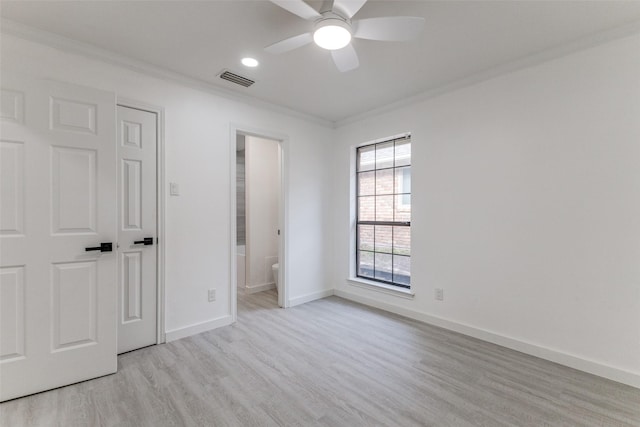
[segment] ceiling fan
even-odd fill
[[[344,72],[352,70],[359,66],[359,60],[356,51],[350,43],[352,38],[357,38],[381,41],[407,41],[416,37],[424,27],[425,19],[421,17],[409,17],[403,16],[371,18],[351,21],[351,19],[368,0],[329,0],[324,2],[320,12],[317,11],[303,0],[269,0],[274,4],[304,19],[314,22],[313,31],[288,38],[266,47],[265,51],[276,54],[284,53],[308,44],[314,41],[318,46],[331,51],[332,57],[339,71]]]

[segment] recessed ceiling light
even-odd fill
[[[256,59],[248,57],[246,57],[241,60],[242,64],[248,67],[256,67],[260,64],[259,63]]]

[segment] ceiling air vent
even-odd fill
[[[254,84],[255,81],[231,72],[225,69],[220,75],[220,79],[221,78],[230,82],[240,85],[244,87],[248,87]]]

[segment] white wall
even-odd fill
[[[246,287],[249,291],[254,290],[264,290],[266,286],[275,284],[272,272],[272,265],[278,262],[278,210],[280,183],[279,151],[279,142],[247,135],[245,139],[246,181],[247,236],[246,243]]]
[[[230,130],[233,123],[288,136],[289,220],[290,232],[286,238],[291,257],[287,270],[291,300],[325,292],[329,286],[323,266],[326,242],[322,232],[328,220],[326,184],[330,174],[326,167],[327,143],[332,138],[333,130],[315,123],[277,112],[256,107],[175,83],[151,77],[120,67],[3,34],[1,52],[3,71],[11,70],[116,92],[120,96],[163,107],[165,111],[166,182],[177,182],[180,186],[181,196],[166,198],[166,328],[170,339],[199,330],[227,323],[230,319],[230,188]],[[212,303],[207,302],[208,288],[217,288],[217,300]]]
[[[9,69],[113,91],[122,96],[166,108],[166,181],[179,182],[182,195],[166,199],[166,328],[173,337],[230,319],[230,253],[230,126],[234,123],[288,136],[289,226],[286,238],[290,256],[287,272],[291,301],[300,302],[330,293],[334,283],[337,293],[465,331],[524,350],[640,386],[640,119],[640,36],[626,38],[519,71],[333,130],[304,120],[257,107],[2,34],[2,71]],[[350,145],[408,131],[413,133],[413,300],[403,299],[348,285],[351,225],[349,215]],[[435,286],[445,289],[445,300],[437,303],[432,297]],[[217,287],[217,302],[208,303],[206,289]]]
[[[640,35],[587,49],[540,65],[517,71],[416,104],[343,126],[337,130],[334,160],[334,257],[336,293],[459,330],[640,386]],[[410,300],[348,285],[350,249],[350,151],[355,144],[411,131],[413,143],[412,287],[416,296]],[[434,300],[434,288],[444,288],[444,302]]]

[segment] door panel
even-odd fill
[[[97,218],[97,154],[96,150],[60,147],[52,147],[51,177],[52,211],[52,233],[57,234],[86,233],[95,234]]]
[[[0,208],[0,235],[5,236],[13,235],[15,236],[22,235],[23,231],[24,217],[24,177],[25,172],[24,155],[24,146],[23,142],[1,140],[0,145],[0,192],[2,196]]]
[[[96,344],[96,324],[97,270],[96,261],[61,263],[53,264],[51,293],[52,301],[52,345],[53,351],[57,351],[84,345]]]
[[[135,231],[142,231],[142,220],[141,216],[142,210],[141,186],[142,176],[141,177],[142,162],[135,160],[122,160],[122,190],[123,194],[122,201],[122,228],[126,230]]]
[[[11,122],[20,124],[24,123],[24,92],[2,88],[0,91],[0,120],[7,122]]]
[[[117,368],[116,350],[117,274],[116,253],[86,252],[85,247],[94,247],[103,242],[114,242],[117,234],[116,191],[115,94],[84,87],[3,74],[0,96],[0,129],[2,133],[0,164],[2,217],[0,235],[0,333],[0,400],[6,400],[115,372]]]
[[[24,357],[24,309],[25,305],[24,294],[24,266],[6,267],[0,268],[0,333],[2,338],[0,341],[0,362],[5,361],[9,361]]]
[[[51,128],[57,130],[95,134],[97,133],[97,126],[96,115],[97,105],[93,103],[89,103],[73,100],[62,99],[53,95],[50,99],[51,107]]]
[[[124,252],[121,259],[122,265],[122,272],[123,300],[122,319],[123,323],[140,320],[142,319],[142,272],[141,263],[143,254],[141,250],[137,252]]]
[[[119,308],[118,331],[118,354],[157,343],[157,326],[156,236],[157,221],[156,184],[157,116],[153,113],[118,105],[117,113],[118,132],[118,152],[120,204],[118,241],[119,247]],[[152,238],[153,245],[135,244],[145,238]]]

